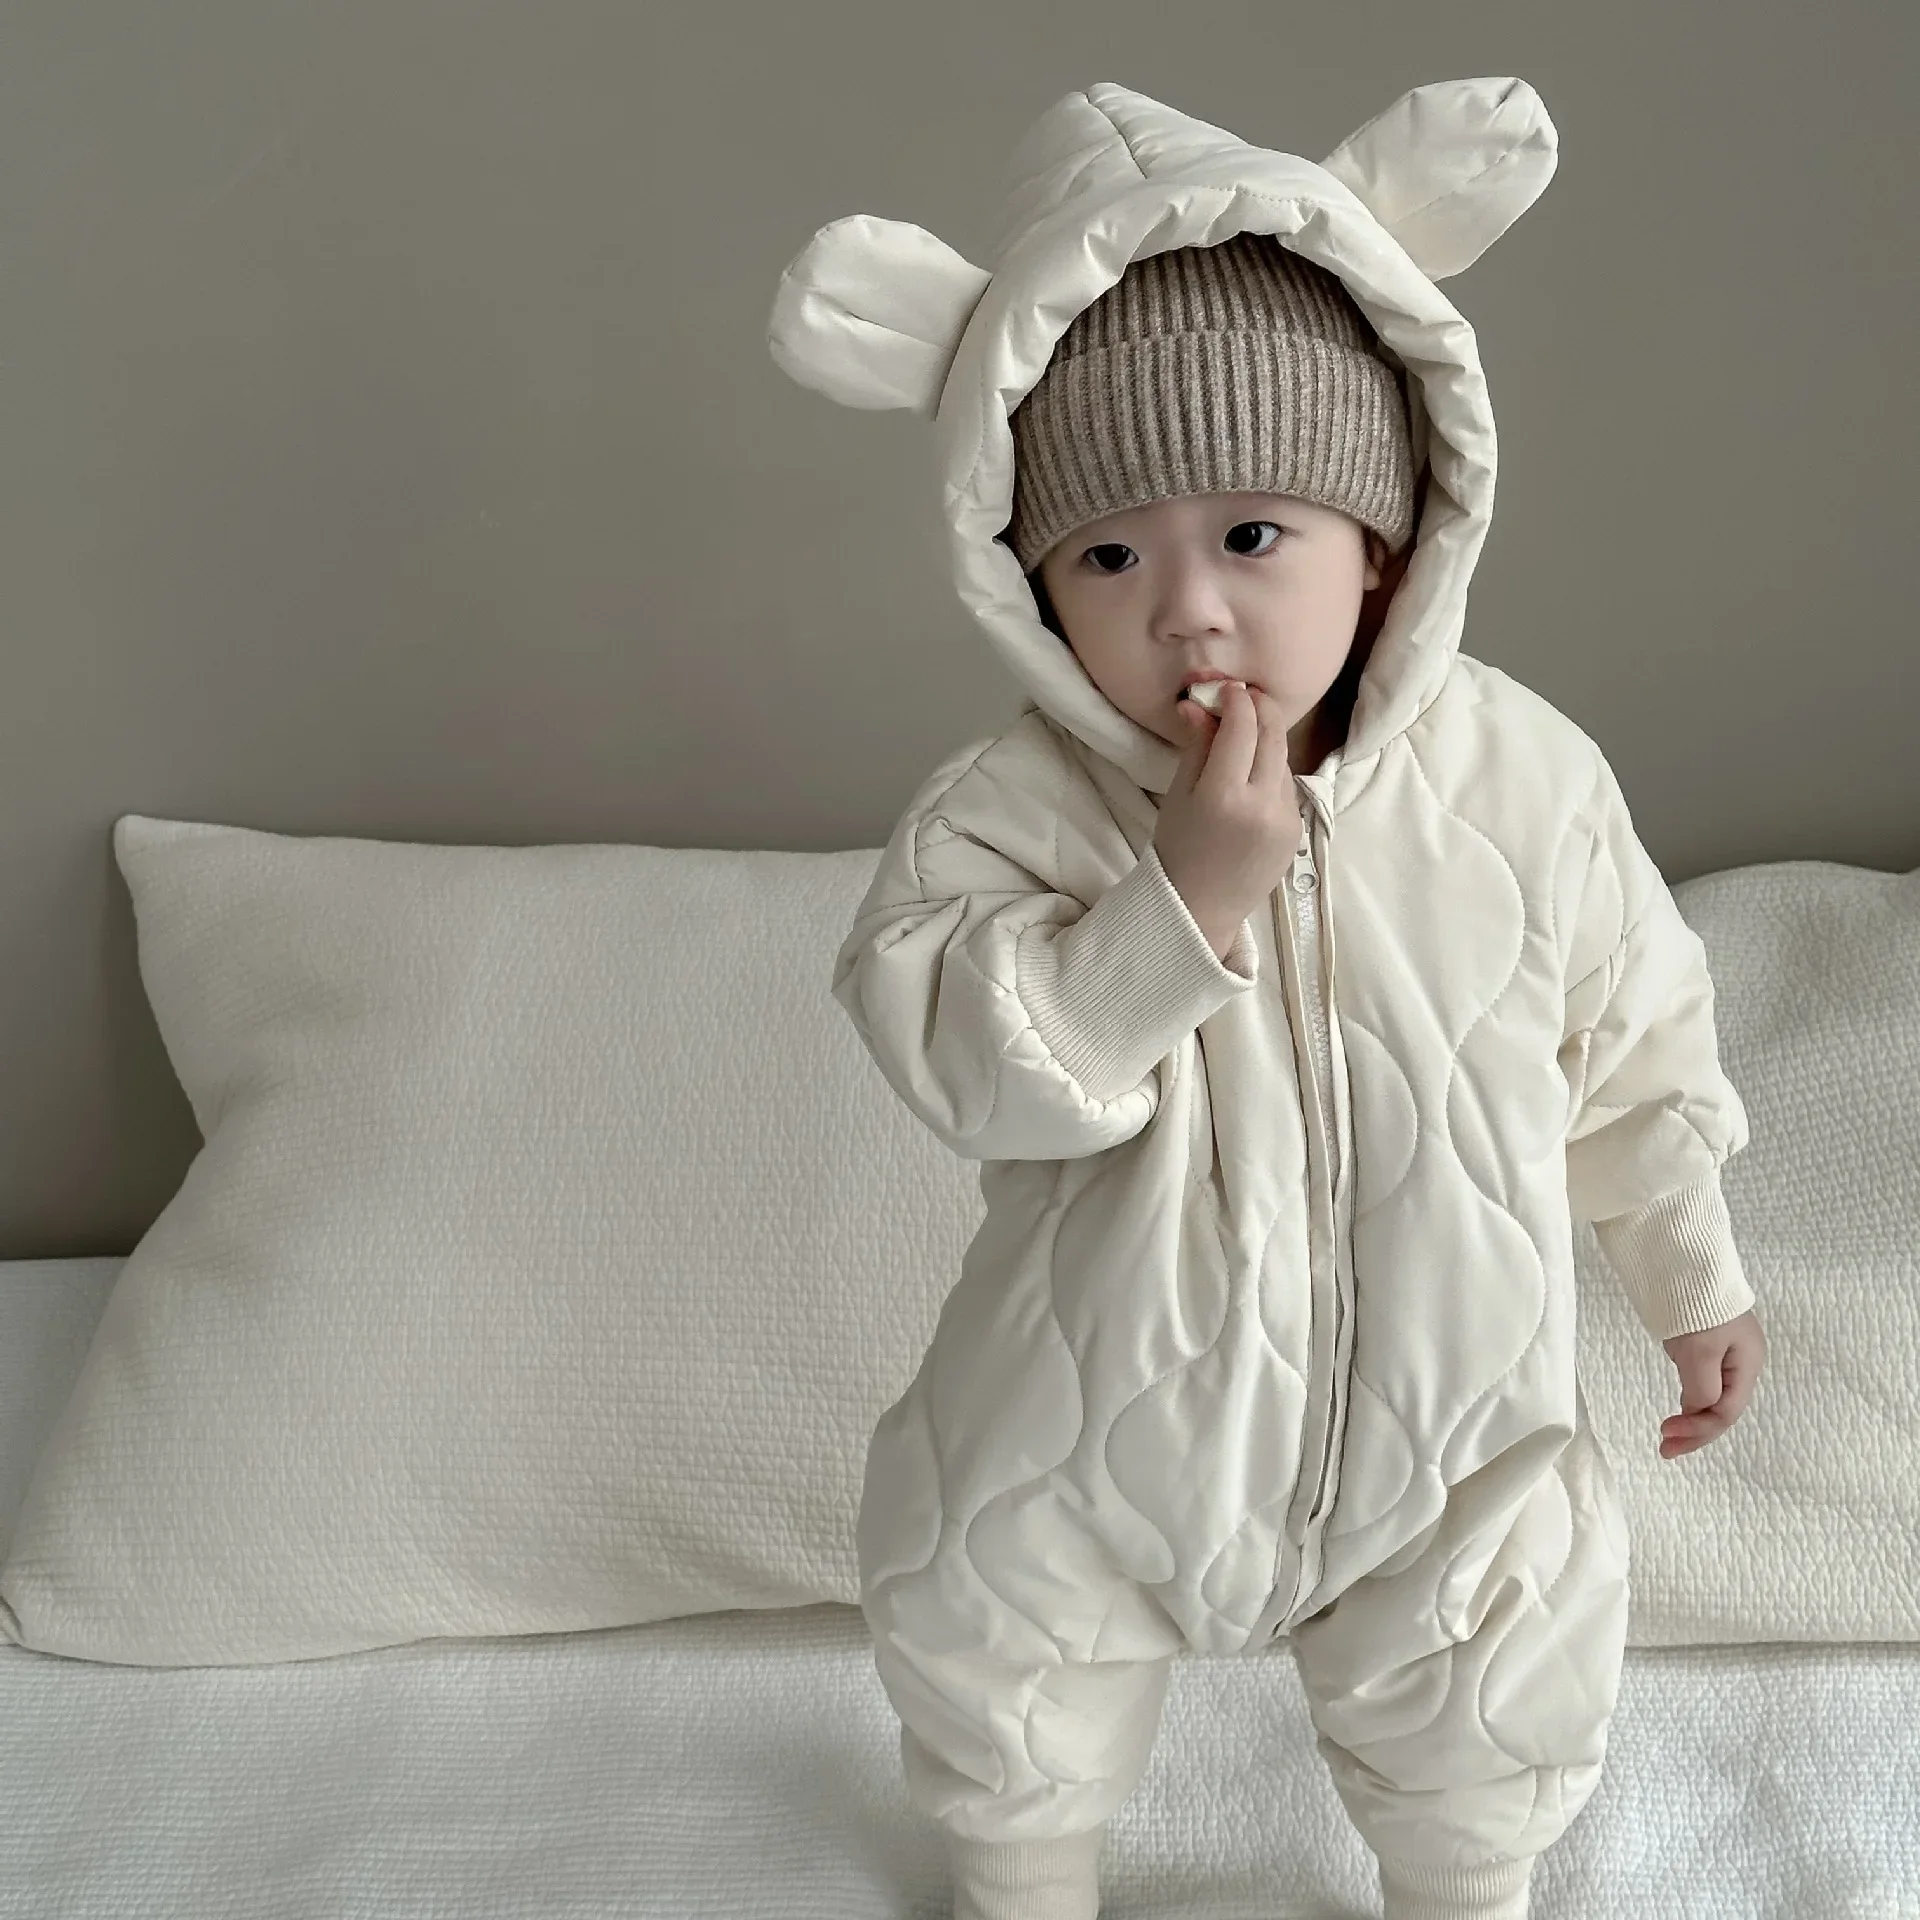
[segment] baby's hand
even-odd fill
[[[1766,1342],[1755,1313],[1750,1310],[1731,1321],[1710,1329],[1674,1336],[1661,1343],[1679,1372],[1683,1412],[1662,1422],[1661,1457],[1672,1460],[1720,1436],[1745,1409],[1766,1356]]]

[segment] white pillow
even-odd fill
[[[977,1164],[953,1156],[897,1102],[830,993],[832,963],[872,876],[878,849],[826,854],[608,846],[461,847],[291,836],[130,816],[115,825],[148,996],[207,1143],[118,1278],[69,1400],[38,1458],[0,1575],[0,1635],[51,1654],[144,1666],[228,1665],[312,1658],[426,1639],[594,1630],[714,1610],[858,1602],[854,1525],[870,1430],[913,1375],[981,1213]],[[1674,1463],[1656,1458],[1659,1418],[1678,1409],[1676,1375],[1577,1226],[1580,1362],[1596,1427],[1614,1460],[1633,1544],[1629,1645],[1920,1639],[1920,1429],[1910,1419],[1920,1315],[1920,877],[1800,860],[1703,876],[1672,891],[1709,950],[1723,1060],[1749,1111],[1752,1139],[1722,1183],[1772,1353],[1753,1406],[1729,1435]]]
[[[73,1392],[35,1467],[0,1576],[9,1636],[49,1653],[145,1666],[225,1665],[313,1658],[442,1636],[495,1636],[604,1628],[714,1610],[858,1602],[854,1526],[868,1434],[911,1376],[981,1211],[976,1176],[898,1105],[829,992],[834,955],[873,872],[876,849],[822,854],[594,845],[497,848],[309,838],[128,815],[113,835],[136,915],[141,977],[206,1144],[119,1276]]]

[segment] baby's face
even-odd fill
[[[1366,592],[1380,584],[1384,546],[1348,514],[1276,492],[1232,492],[1166,498],[1087,523],[1054,545],[1038,570],[1060,626],[1089,676],[1116,708],[1171,745],[1183,749],[1193,736],[1178,709],[1186,674],[1197,668],[1215,668],[1264,690],[1281,708],[1297,771],[1314,710],[1347,660]]]

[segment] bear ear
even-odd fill
[[[773,359],[793,379],[845,405],[871,409],[907,408],[932,419],[964,328],[992,276],[919,226],[858,213],[821,227],[785,270],[774,301],[767,338]]]
[[[1428,278],[1437,281],[1465,269],[1526,210],[1549,182],[1557,166],[1557,133],[1535,89],[1516,78],[1482,78],[1427,84],[1411,90],[1341,143],[1321,164],[1359,197]]]

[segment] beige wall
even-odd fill
[[[876,846],[935,757],[1008,719],[1021,690],[992,660],[947,580],[927,432],[907,415],[851,412],[789,382],[764,348],[777,274],[819,225],[857,210],[917,222],[979,260],[1001,155],[1067,89],[1113,79],[1257,141],[1317,156],[1411,85],[1511,73],[1539,89],[1562,139],[1559,176],[1512,231],[1446,291],[1479,331],[1501,436],[1501,488],[1463,645],[1534,686],[1603,743],[1667,876],[1805,857],[1902,871],[1920,861],[1920,680],[1915,623],[1916,10],[1887,0],[1733,8],[1721,0],[1339,7],[1004,0],[992,5],[382,4],[120,4],[12,9],[0,22],[0,586],[5,608],[0,755],[0,1259],[127,1252],[176,1188],[199,1141],[142,996],[109,825],[127,811],[292,831],[502,843],[572,840],[805,849]],[[715,668],[730,690],[716,710],[680,669]]]

